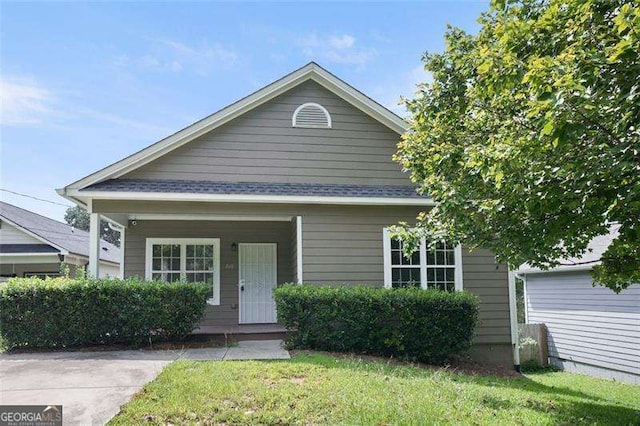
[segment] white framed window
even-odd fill
[[[423,238],[418,249],[408,257],[404,254],[402,241],[392,238],[387,228],[383,229],[384,269],[384,287],[389,288],[418,287],[424,289],[438,289],[448,291],[461,291],[463,287],[462,266],[462,251],[460,245],[456,246],[441,242],[437,243],[434,249],[429,250]]]
[[[181,239],[171,238],[146,238],[146,255],[145,259],[146,269],[146,279],[170,282],[184,280],[190,282],[204,282],[211,285],[211,292],[208,299],[208,303],[214,305],[220,305],[220,239],[198,238]]]
[[[292,127],[318,128],[331,128],[332,124],[331,117],[326,108],[319,104],[315,103],[305,103],[296,108],[293,114],[292,121]]]

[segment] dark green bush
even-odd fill
[[[203,316],[207,297],[210,290],[209,285],[198,283],[171,283],[151,282],[134,279],[121,280],[111,279],[106,280],[57,278],[51,279],[17,278],[0,286],[0,338],[6,348],[43,347],[67,347],[91,344],[128,343],[137,344],[148,341],[181,338],[190,333]]]
[[[287,343],[290,348],[348,352],[387,356],[429,363],[441,364],[470,347],[478,319],[479,298],[469,293],[463,292],[450,293],[436,290],[404,289],[378,289],[364,286],[350,287],[332,287],[288,284],[277,288],[275,294],[279,322],[285,326],[288,332]]]

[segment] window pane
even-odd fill
[[[400,269],[398,268],[392,268],[392,281],[396,282],[400,281]]]
[[[420,265],[420,250],[416,250],[416,251],[412,253],[412,264],[416,265]]]
[[[446,257],[447,265],[455,265],[455,261],[454,252],[453,250],[448,250],[446,253]]]
[[[400,241],[398,239],[392,238],[391,241],[391,248],[394,249],[400,249]]]
[[[157,270],[161,269],[161,259],[159,258],[153,258],[152,261],[152,270]],[[154,251],[155,249],[156,245],[155,247],[154,245]]]
[[[153,257],[160,257],[161,255],[161,246],[159,245],[153,245],[152,250],[153,254],[152,252]]]
[[[171,266],[171,270],[175,271],[179,271],[180,269],[180,259],[179,257],[177,258],[173,258],[172,261]]]
[[[427,265],[434,265],[435,263],[435,252],[433,251],[428,251],[427,254]]]
[[[444,273],[445,273],[444,269],[440,268],[439,268],[435,270],[436,274],[436,281],[438,282],[440,282],[444,281],[444,277],[445,277]]]
[[[400,252],[395,250],[391,252],[391,263],[394,265],[399,265],[400,263]]]
[[[210,254],[208,258],[205,259],[204,266],[204,270],[210,271],[214,269],[214,260],[212,256],[214,255]]]
[[[454,282],[455,280],[455,272],[453,268],[447,268],[446,271],[446,281],[449,282]]]
[[[194,257],[195,253],[194,252],[194,246],[192,245],[186,245],[186,256],[189,257]]]
[[[431,282],[435,281],[435,272],[433,268],[428,268],[427,271],[427,282]]]
[[[439,250],[437,251],[436,252],[436,264],[439,265],[444,265],[445,263],[445,255],[444,251]]]

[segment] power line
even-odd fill
[[[28,198],[36,200],[53,204],[69,208],[72,207],[72,206],[57,202],[40,198],[25,194],[5,189],[1,188],[0,187],[0,191],[1,191]]]

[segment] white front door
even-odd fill
[[[258,323],[276,323],[276,308],[273,296],[273,291],[276,287],[277,279],[277,243],[240,243],[239,248],[239,323],[243,324]]]

